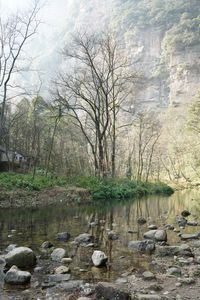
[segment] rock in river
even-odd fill
[[[69,267],[64,266],[60,266],[58,267],[54,270],[55,275],[56,274],[65,274],[70,272],[70,271]]]
[[[188,211],[187,210],[183,210],[181,213],[181,214],[183,217],[187,217],[192,214]]]
[[[182,241],[183,240],[198,239],[199,237],[199,233],[195,233],[197,234],[182,234],[181,237]]]
[[[144,217],[140,217],[137,219],[137,223],[141,225],[145,224],[147,221]]]
[[[119,235],[114,231],[110,231],[106,234],[108,234],[108,239],[111,240],[115,240],[119,239]]]
[[[98,267],[101,266],[105,265],[108,259],[104,252],[96,250],[96,251],[93,252],[92,259],[94,266]]]
[[[67,232],[60,232],[62,233],[58,233],[56,236],[56,238],[57,240],[65,242],[69,240],[71,235]]]
[[[100,282],[95,286],[96,298],[94,299],[115,299],[126,300],[130,300],[131,298],[131,297],[129,293],[126,289],[122,288],[118,285],[113,284],[104,282]]]
[[[57,283],[67,281],[69,281],[71,276],[70,274],[56,274],[54,275],[49,275],[49,282],[52,283]]]
[[[57,248],[51,253],[51,257],[53,261],[61,261],[66,255],[66,250],[62,248]]]
[[[151,230],[145,233],[144,234],[144,238],[158,241],[167,241],[167,234],[165,230],[161,230],[162,229],[158,230]]]
[[[150,271],[146,271],[142,274],[144,279],[147,280],[151,280],[155,279],[155,275],[151,272]]]
[[[41,248],[45,249],[49,249],[49,248],[53,247],[53,245],[50,241],[46,241],[42,243]]]
[[[156,249],[156,253],[157,255],[162,257],[167,256],[171,256],[178,255],[192,257],[194,256],[188,244],[183,244],[179,246],[157,246]]]
[[[151,230],[156,230],[157,228],[157,226],[153,224],[152,224],[148,226],[148,229]]]
[[[36,257],[34,253],[30,248],[26,247],[16,247],[5,256],[6,264],[6,265],[10,267],[14,265],[20,268],[26,268],[33,267],[36,263]]]
[[[182,216],[177,216],[176,219],[177,224],[178,222],[179,227],[185,227],[187,224],[187,220]]]
[[[128,245],[128,247],[131,251],[132,250],[140,252],[145,252],[150,253],[154,251],[155,249],[155,245],[153,241],[148,240],[145,240],[141,241],[130,241]]]
[[[165,230],[156,230],[155,236],[155,240],[158,241],[167,241],[167,234]]]
[[[181,269],[177,267],[171,267],[167,269],[167,275],[169,275],[172,276],[170,275],[175,276],[181,276]]]
[[[189,226],[197,226],[198,224],[198,222],[194,221],[188,221],[187,224]]]
[[[91,234],[86,233],[82,233],[84,234],[81,234],[75,238],[74,242],[77,244],[87,244],[93,242],[94,238]]]
[[[5,277],[5,281],[7,284],[16,285],[20,285],[29,283],[31,278],[31,274],[30,273],[26,271],[22,271],[17,268],[17,266],[12,266],[8,272],[7,272]]]

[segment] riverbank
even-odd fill
[[[65,203],[69,205],[85,204],[97,202],[102,202],[115,200],[121,201],[125,199],[138,198],[149,195],[164,195],[168,196],[173,193],[173,189],[167,185],[161,182],[155,183],[137,182],[126,179],[100,179],[93,177],[78,177],[74,178],[37,176],[33,179],[31,175],[24,174],[4,173],[0,173],[0,208],[19,207],[38,207],[50,205],[58,203]]]

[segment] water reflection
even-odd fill
[[[0,210],[0,250],[4,250],[9,244],[14,243],[30,247],[37,252],[41,244],[46,240],[50,240],[57,246],[65,247],[71,252],[71,243],[61,244],[55,240],[55,236],[58,232],[69,231],[72,237],[71,240],[81,233],[86,232],[90,233],[95,236],[95,241],[98,245],[98,249],[105,251],[109,258],[109,262],[108,269],[99,269],[92,267],[89,263],[93,249],[78,248],[75,256],[73,260],[73,274],[75,278],[81,277],[86,279],[97,280],[103,279],[110,280],[117,277],[130,268],[140,268],[147,269],[149,258],[138,255],[134,255],[127,250],[127,245],[130,240],[138,240],[143,238],[143,234],[147,229],[147,223],[143,226],[138,225],[137,220],[141,215],[147,219],[149,224],[155,224],[162,227],[164,223],[174,224],[175,216],[179,214],[182,210],[187,209],[193,213],[192,219],[199,218],[200,204],[200,195],[197,190],[189,191],[177,192],[169,198],[153,196],[146,199],[135,200],[122,203],[113,203],[92,207],[77,207],[69,208],[68,206],[60,205],[52,207],[37,209],[6,209]],[[107,232],[114,229],[120,236],[119,240],[113,241],[109,241],[107,237]],[[174,232],[168,232],[169,244],[175,244],[181,241]],[[199,229],[192,227],[187,227],[186,232],[195,232]],[[81,268],[88,271],[80,273],[81,272],[75,271]],[[96,223],[96,226],[88,226],[89,223]]]

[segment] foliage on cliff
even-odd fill
[[[150,26],[156,27],[162,31],[165,35],[164,43],[164,47],[167,51],[176,50],[181,50],[188,46],[192,46],[200,42],[200,6],[198,0],[194,0],[190,1],[186,0],[155,0],[151,1],[143,0],[118,0],[115,19],[115,25],[125,31],[130,31],[138,28],[140,30]]]

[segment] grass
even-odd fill
[[[30,191],[39,191],[47,188],[51,188],[57,186],[65,186],[67,183],[66,179],[65,179],[61,177],[59,178],[54,177],[36,176],[33,180],[32,175],[26,174],[6,173],[0,173],[0,187],[5,189],[7,190],[20,189],[24,189]]]
[[[97,201],[98,200],[104,201],[105,200],[121,200],[131,198],[140,197],[148,195],[158,194],[163,195],[170,195],[173,193],[173,189],[167,185],[161,182],[153,183],[138,182],[130,180],[125,178],[105,179],[101,179],[94,177],[75,177],[71,178],[61,177],[53,177],[36,176],[34,180],[31,175],[26,174],[4,173],[0,173],[0,188],[3,188],[7,190],[20,189],[31,191],[39,191],[45,189],[52,188],[56,186],[60,186],[64,187],[73,186],[88,189],[91,193],[93,200]]]

